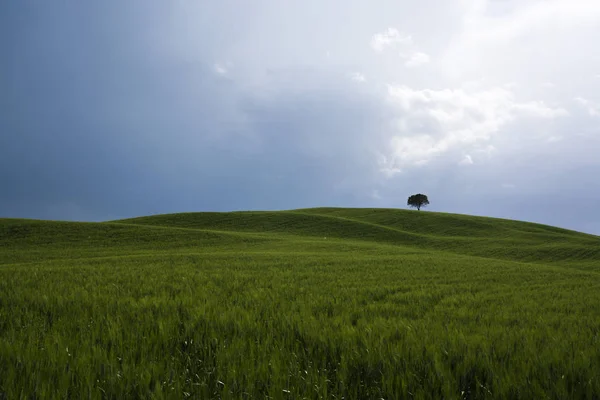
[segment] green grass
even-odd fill
[[[283,212],[197,213],[152,216],[104,223],[82,223],[0,219],[0,399],[57,398],[341,399],[464,398],[523,399],[600,399],[600,237],[546,226],[505,220],[436,213],[377,209],[309,209]]]

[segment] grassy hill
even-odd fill
[[[160,215],[100,223],[85,223],[0,219],[0,398],[266,398],[457,398],[600,398],[600,237],[542,225],[470,216],[400,210],[323,208],[275,212],[195,213]]]
[[[129,223],[150,226],[174,227],[231,232],[258,232],[275,234],[375,242],[381,244],[405,245],[424,249],[502,259],[552,263],[568,261],[576,262],[576,267],[595,268],[600,257],[599,237],[544,225],[506,220],[452,214],[419,212],[387,209],[351,209],[321,208],[278,212],[189,213],[153,216],[123,220]]]

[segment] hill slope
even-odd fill
[[[368,241],[388,244],[412,246],[416,248],[519,261],[578,264],[583,268],[600,268],[600,237],[543,225],[507,220],[451,214],[384,209],[356,209],[322,208],[274,212],[190,213],[151,216],[118,221],[142,225],[178,227],[236,232],[255,232],[286,235]]]
[[[469,398],[600,398],[600,238],[542,225],[468,216],[399,210],[326,208],[274,212],[196,213],[161,215],[101,223],[87,223],[0,219],[0,398],[267,398],[355,398],[359,399],[430,398],[464,399]]]

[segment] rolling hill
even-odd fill
[[[324,237],[356,241],[365,241],[373,243],[411,246],[421,249],[512,260],[550,263],[572,261],[593,268],[600,258],[599,237],[539,224],[472,216],[387,209],[355,209],[321,208],[275,212],[190,213],[152,216],[120,221],[139,225],[173,227],[234,232],[263,233],[309,237]]]
[[[0,398],[46,398],[341,398],[599,398],[600,390],[600,237],[538,224],[452,214],[383,209],[322,208],[271,212],[196,213],[160,215],[97,223],[0,219]]]

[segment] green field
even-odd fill
[[[95,398],[126,399],[144,398],[253,399],[377,399],[430,398],[559,399],[600,399],[600,237],[531,223],[439,213],[376,209],[308,209],[283,212],[203,213],[162,215],[103,223],[85,223],[0,219],[0,399]]]

